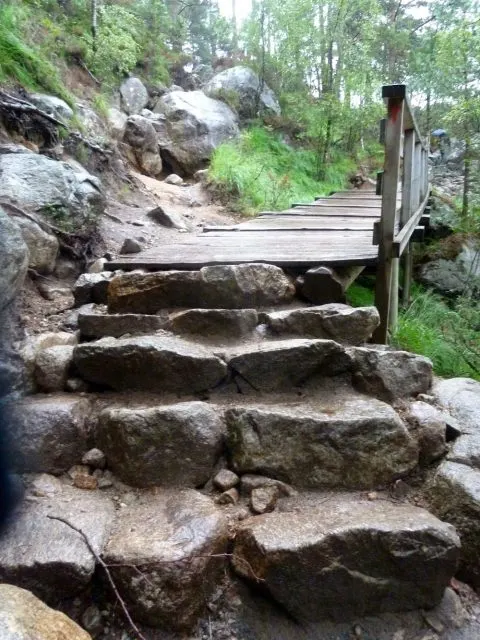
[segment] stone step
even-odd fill
[[[332,339],[338,342],[353,345],[358,345],[368,341],[379,324],[380,318],[377,309],[373,307],[354,308],[344,304],[328,304],[320,306],[294,309],[261,314],[261,319],[274,335],[283,336],[302,337]]]
[[[90,383],[117,390],[140,390],[184,394],[193,394],[215,388],[226,379],[228,371],[226,363],[208,350],[198,345],[167,335],[148,335],[122,339],[104,338],[99,341],[77,345],[74,352],[74,363],[81,377]]]
[[[108,304],[110,312],[126,313],[154,314],[163,309],[174,308],[203,308],[220,309],[257,308],[285,304],[291,301],[296,293],[293,284],[280,268],[265,264],[246,264],[235,266],[219,266],[205,267],[198,271],[172,271],[149,273],[129,273],[116,276],[108,284]]]
[[[169,490],[141,497],[133,504],[122,509],[103,554],[104,561],[110,566],[115,583],[135,619],[150,626],[177,631],[186,631],[192,628],[205,608],[209,597],[219,584],[226,570],[229,533],[228,521],[221,509],[217,507],[209,497],[192,490]]]
[[[212,498],[192,489],[160,489],[134,492],[124,485],[103,493],[78,490],[51,476],[34,477],[26,498],[0,541],[0,580],[30,590],[51,605],[97,586],[93,581],[105,579],[85,541],[84,534],[96,553],[108,565],[117,588],[135,622],[169,631],[188,633],[204,613],[210,599],[224,581],[229,563],[246,582],[267,592],[293,618],[302,623],[329,618],[345,621],[364,615],[431,608],[439,603],[446,587],[454,574],[460,545],[454,528],[422,509],[406,504],[396,504],[379,496],[375,501],[354,493],[305,493],[279,499],[277,512],[258,516],[249,515],[243,504],[219,507]],[[231,539],[235,540],[232,556]]]
[[[270,405],[249,405],[226,409],[225,415],[227,427],[227,450],[234,470],[241,475],[251,473],[269,476],[302,488],[371,489],[388,485],[398,478],[408,475],[419,463],[419,442],[409,431],[397,414],[390,406],[380,401],[354,395],[337,397],[333,394],[316,403],[302,402],[292,406]]]
[[[96,446],[106,454],[108,467],[125,482],[141,488],[155,485],[201,487],[213,476],[215,465],[222,451],[222,442],[226,437],[226,450],[236,472],[240,474],[254,473],[267,475],[301,487],[325,487],[359,489],[370,489],[388,484],[412,471],[419,463],[419,435],[411,435],[393,408],[380,401],[352,394],[345,398],[332,395],[318,402],[282,404],[235,403],[231,409],[232,400],[223,403],[186,402],[161,406],[152,401],[152,406],[118,407],[107,408],[100,412],[94,429]]]
[[[286,500],[281,511],[252,518],[241,524],[235,539],[233,565],[238,574],[266,592],[298,622],[318,621],[326,617],[341,621],[352,620],[360,616],[433,607],[439,603],[456,569],[461,544],[453,527],[442,522],[425,510],[409,505],[399,505],[384,501],[369,501],[360,497],[339,494],[328,497],[300,496]]]
[[[289,338],[311,338],[332,339],[340,343],[351,345],[359,345],[368,341],[379,322],[378,312],[374,307],[354,308],[339,304],[332,304],[316,307],[293,307],[282,311],[258,313],[256,309],[210,309],[164,310],[156,315],[133,313],[106,314],[104,307],[92,308],[92,304],[81,307],[78,316],[78,327],[83,338],[90,339],[152,333],[162,329],[168,330],[178,335],[209,342],[230,342],[251,337],[258,327],[256,334],[258,339]]]

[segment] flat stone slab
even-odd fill
[[[247,336],[254,331],[258,323],[258,315],[255,309],[192,309],[187,311],[171,314],[168,328],[175,333],[206,338],[210,340],[232,340]]]
[[[115,315],[90,312],[81,312],[78,317],[78,326],[82,336],[91,339],[99,339],[105,337],[120,337],[126,334],[151,334],[163,328],[165,324],[165,318],[154,315],[130,314],[115,314]]]
[[[295,407],[268,406],[237,408],[226,410],[227,434],[227,445],[234,469],[238,474],[253,473],[272,477],[300,487],[311,488],[325,487],[355,489],[370,489],[387,484],[413,470],[418,463],[419,455],[418,443],[411,437],[407,429],[393,409],[385,403],[359,396],[318,406],[309,406],[304,402]]]
[[[18,473],[43,473],[60,474],[81,461],[82,456],[88,448],[86,423],[91,407],[90,402],[85,398],[73,394],[60,393],[56,394],[30,396],[12,404],[9,408],[11,431],[10,437],[12,450],[11,461],[11,469]]]
[[[119,339],[111,338],[104,338],[98,341],[77,346],[74,353],[74,363],[81,377],[86,381],[117,390],[139,390],[188,394],[213,389],[224,380],[227,374],[227,365],[209,350],[175,337],[154,335]]]
[[[252,518],[241,525],[235,540],[233,566],[239,574],[265,591],[298,621],[317,621],[327,617],[343,621],[366,615],[433,607],[441,601],[444,591],[455,572],[460,543],[453,527],[442,522],[426,511],[409,505],[397,505],[384,501],[363,501],[357,496],[336,495],[329,500],[292,498],[290,511],[268,514]]]
[[[48,518],[50,516],[63,518],[84,532],[97,554],[101,553],[110,531],[114,516],[114,507],[111,500],[98,492],[87,492],[64,485],[59,491],[42,498],[25,500],[15,514],[9,526],[0,540],[0,581],[10,583],[32,591],[35,595],[53,604],[60,600],[78,594],[90,581],[94,572],[96,561],[81,535],[62,522]]]
[[[143,408],[113,408],[104,410],[99,416],[96,432],[97,444],[106,455],[108,467],[125,482],[137,487],[160,486],[181,486],[194,488],[205,484],[213,475],[215,464],[220,456],[225,428],[221,416],[216,408],[203,402],[187,402],[163,407]]]
[[[248,345],[231,351],[226,354],[229,367],[234,375],[238,375],[246,381],[255,389],[265,391],[273,391],[279,389],[286,389],[300,386],[314,376],[331,376],[346,372],[351,369],[352,361],[344,348],[336,342],[329,340],[319,340],[292,339],[268,342],[261,344]]]
[[[347,344],[357,345],[368,341],[379,324],[380,320],[379,314],[375,307],[354,308],[344,304],[329,304],[320,306],[295,309],[262,314],[262,319],[267,325],[272,333],[276,335],[297,337],[330,339]]]
[[[108,302],[110,313],[155,313],[162,309],[179,307],[184,308],[238,309],[243,308],[247,309],[286,303],[293,299],[295,291],[290,281],[280,268],[266,264],[244,264],[233,266],[219,266],[205,267],[197,271],[166,271],[146,274],[130,273],[115,277],[110,284],[108,290]]]
[[[191,628],[201,614],[208,599],[225,570],[225,556],[228,540],[228,529],[227,522],[222,512],[210,498],[195,491],[188,490],[170,490],[146,496],[138,503],[122,509],[102,558],[110,565],[125,565],[121,567],[111,567],[113,577],[134,618],[151,626],[177,630],[185,630]]]

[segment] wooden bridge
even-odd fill
[[[309,204],[295,204],[284,212],[264,212],[254,219],[232,226],[206,227],[201,234],[184,238],[175,244],[156,248],[132,257],[123,257],[108,264],[109,269],[194,270],[210,265],[261,262],[277,265],[286,269],[303,270],[322,265],[334,268],[377,265],[376,305],[383,320],[374,338],[378,343],[387,343],[388,329],[396,325],[398,313],[399,267],[400,257],[404,263],[403,300],[408,302],[412,267],[410,244],[423,239],[423,233],[429,218],[424,216],[429,197],[428,174],[428,149],[422,139],[407,98],[404,84],[383,87],[383,97],[386,101],[388,114],[381,127],[381,138],[385,145],[384,171],[379,175],[376,190],[353,190],[337,193]]]

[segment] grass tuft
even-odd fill
[[[392,345],[400,349],[426,356],[432,360],[436,374],[443,377],[468,377],[480,380],[480,304],[472,299],[460,299],[449,304],[440,295],[415,285],[413,292],[413,301],[407,309],[400,312],[398,327],[392,338]],[[347,292],[347,301],[353,306],[364,306],[373,305],[374,300],[373,290],[354,283]]]
[[[55,67],[47,61],[40,51],[25,44],[21,37],[21,26],[13,6],[6,5],[0,7],[0,82],[14,81],[29,90],[41,90],[56,95],[64,100],[72,106],[73,98],[63,84]]]
[[[209,179],[219,194],[225,198],[233,208],[250,216],[261,210],[280,210],[289,208],[294,201],[311,202],[316,196],[325,195],[345,187],[347,175],[353,171],[355,165],[351,159],[340,157],[326,168],[326,179],[321,182],[317,179],[318,171],[317,156],[313,151],[293,148],[282,141],[280,137],[262,127],[253,127],[243,132],[239,140],[222,144],[214,153],[209,172]]]

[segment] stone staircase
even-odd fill
[[[429,391],[432,383],[431,363],[426,358],[366,343],[380,320],[375,309],[334,304],[312,307],[296,298],[291,280],[279,269],[269,265],[241,265],[237,267],[207,267],[197,272],[85,274],[76,286],[78,343],[60,333],[32,340],[21,348],[29,389],[36,392],[11,407],[15,430],[13,464],[16,473],[25,474],[28,495],[0,546],[0,580],[29,589],[52,605],[79,596],[88,598],[106,583],[97,558],[108,564],[118,590],[137,623],[181,633],[194,628],[228,570],[276,603],[290,616],[301,623],[331,618],[342,621],[379,613],[431,608],[438,604],[456,569],[461,544],[453,527],[394,493],[400,482],[418,474],[446,451],[446,423],[412,419],[414,398]],[[105,588],[103,597],[115,602],[115,595]]]

